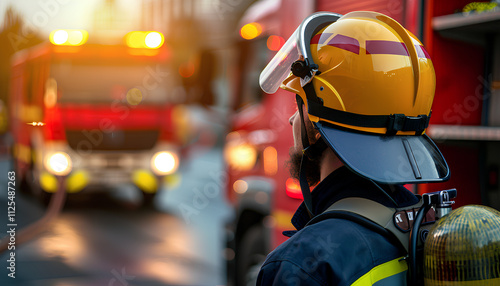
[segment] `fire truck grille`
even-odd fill
[[[155,145],[159,137],[159,130],[116,130],[104,132],[95,129],[93,130],[66,130],[66,136],[69,146],[76,151],[89,152],[93,150],[100,151],[126,150],[131,151],[135,151],[152,149]]]

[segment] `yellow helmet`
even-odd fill
[[[297,94],[306,106],[309,118],[319,130],[323,138],[345,164],[358,174],[381,183],[420,183],[446,180],[449,176],[449,170],[445,160],[430,138],[424,134],[429,122],[435,87],[435,73],[431,59],[417,38],[390,17],[376,12],[358,11],[342,15],[324,12],[316,13],[306,18],[262,72],[260,78],[260,85],[266,93],[275,93],[279,87]]]

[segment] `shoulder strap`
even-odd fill
[[[396,238],[400,245],[408,252],[409,237],[409,233],[398,230],[394,224],[393,217],[397,210],[394,208],[390,208],[369,199],[354,197],[350,197],[338,201],[330,206],[326,211],[312,219],[308,224],[309,225],[328,218],[338,218],[347,219],[361,224],[362,225],[387,237]]]
[[[306,226],[314,224],[326,219],[335,218],[348,220],[354,222],[367,228],[374,232],[378,233],[383,236],[390,240],[394,244],[400,245],[400,247],[404,247],[399,238],[395,236],[392,232],[373,221],[356,213],[348,211],[336,210],[331,210],[333,211],[328,211],[316,216],[308,222]]]

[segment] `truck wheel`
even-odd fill
[[[254,225],[248,229],[242,237],[240,246],[238,248],[236,264],[237,274],[236,280],[238,286],[249,285],[256,285],[258,275],[260,268],[266,257],[266,247],[264,237],[264,231],[261,225]]]

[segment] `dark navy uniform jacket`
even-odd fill
[[[297,230],[282,233],[291,237],[269,254],[259,273],[257,285],[406,285],[406,277],[407,263],[402,259],[406,254],[405,250],[390,243],[387,238],[349,220],[334,218],[326,219],[314,224],[306,226],[310,218],[303,202],[297,210],[292,219],[292,223]],[[336,201],[348,197],[360,197],[370,199],[389,207],[406,207],[417,203],[419,199],[402,186],[384,187],[398,205],[397,206],[372,182],[362,178],[352,172],[345,167],[341,167],[319,183],[312,193],[313,203],[313,215],[317,215],[323,212]]]

